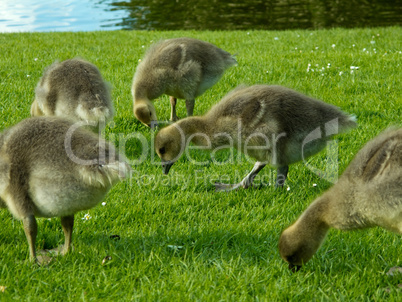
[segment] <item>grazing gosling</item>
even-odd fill
[[[314,201],[293,225],[287,228],[282,234],[279,241],[279,250],[282,258],[289,263],[289,268],[296,271],[313,256],[323,242],[330,227],[342,230],[347,230],[367,228],[379,226],[402,235],[402,129],[386,131],[369,142],[361,149],[335,185]]]
[[[195,39],[187,38],[175,38],[161,41],[151,46],[138,66],[133,79],[132,92],[134,102],[133,107],[135,117],[150,128],[152,122],[157,122],[157,117],[155,109],[151,100],[155,99],[164,94],[170,95],[171,109],[171,115],[170,119],[173,121],[179,120],[176,114],[176,102],[178,98],[186,100],[187,116],[192,116],[194,107],[195,98],[203,93],[217,82],[221,77],[226,69],[238,63],[233,56],[227,52],[209,43]]]
[[[162,160],[163,172],[167,174],[171,166],[182,154],[186,145],[191,141],[196,145],[203,146],[203,149],[216,150],[226,147],[233,147],[258,160],[251,172],[240,183],[233,185],[216,183],[216,191],[229,191],[242,187],[246,188],[252,185],[253,180],[259,171],[267,164],[277,167],[278,173],[276,185],[282,186],[287,176],[288,165],[307,158],[323,149],[327,141],[334,135],[356,126],[354,118],[344,113],[335,106],[314,99],[282,86],[255,85],[250,87],[244,86],[238,87],[227,95],[207,113],[203,116],[186,118],[160,130],[155,139],[155,148],[158,155]],[[325,135],[321,135],[320,127],[325,127]]]
[[[75,213],[93,207],[101,201],[112,186],[117,182],[125,178],[131,170],[124,157],[119,155],[113,145],[105,141],[90,131],[77,127],[67,120],[55,117],[36,117],[27,119],[8,129],[0,134],[0,207],[7,207],[14,217],[22,221],[29,246],[31,260],[37,261],[35,243],[37,232],[37,225],[35,217],[61,217],[61,223],[65,237],[65,242],[61,254],[67,253],[70,248]]]
[[[77,121],[86,121],[97,130],[101,126],[100,122],[104,123],[112,119],[114,112],[110,94],[109,84],[105,83],[97,67],[89,62],[79,59],[71,59],[61,62],[55,62],[45,70],[44,74],[37,86],[35,92],[35,99],[31,107],[31,116],[57,116],[71,119]]]

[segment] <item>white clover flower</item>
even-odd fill
[[[308,67],[312,66],[310,65],[312,64],[308,63]]]
[[[342,72],[343,71],[339,72],[339,76],[340,76],[344,73]]]
[[[141,48],[145,48],[144,44],[143,46],[142,44]]]
[[[274,40],[279,40],[279,38],[278,37],[274,37]]]
[[[334,44],[332,44],[332,48],[335,48],[337,46]]]
[[[366,51],[366,48],[363,48],[363,52]]]
[[[105,206],[106,204],[106,202],[102,202],[102,206]]]
[[[314,182],[313,187],[316,187],[318,185],[315,183]]]
[[[377,43],[373,40],[369,42],[372,44],[374,44]]]
[[[352,47],[355,47],[355,44],[353,44]]]
[[[360,68],[357,66],[350,66],[350,69],[353,70],[357,70]]]
[[[30,75],[27,75],[27,77],[30,77]]]
[[[287,191],[290,191],[290,187],[287,187]]]
[[[35,58],[34,61],[37,61],[38,59],[39,58]]]
[[[316,50],[320,49],[318,48],[320,47],[315,47]]]
[[[86,214],[85,214],[83,218],[81,219],[85,221],[90,219],[93,217],[89,215],[89,213],[88,213]]]
[[[250,32],[247,32],[247,35],[250,35]]]
[[[297,47],[295,47],[295,50],[297,50]]]

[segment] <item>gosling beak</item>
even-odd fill
[[[151,123],[146,125],[149,127],[153,130],[155,130],[158,126],[158,122],[156,121],[151,121]]]
[[[167,175],[171,167],[174,163],[175,162],[168,161],[166,162],[162,162],[162,166],[163,172],[166,176]]]
[[[297,265],[296,265],[289,263],[289,269],[293,272],[295,273],[296,272],[300,270],[301,268],[301,266]]]

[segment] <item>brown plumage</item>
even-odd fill
[[[212,150],[230,145],[249,155],[258,161],[251,172],[237,185],[216,184],[216,189],[225,191],[250,186],[258,172],[267,164],[278,168],[277,186],[282,186],[287,176],[288,165],[304,159],[320,151],[326,146],[326,142],[334,135],[356,126],[354,118],[344,113],[337,107],[309,97],[288,88],[280,86],[256,85],[250,87],[242,86],[234,90],[227,95],[207,113],[203,116],[186,118],[160,130],[155,139],[155,149],[161,160],[166,174],[172,164],[180,157],[189,138],[196,145],[202,146],[206,149]],[[320,129],[325,133],[321,135]]]
[[[61,217],[61,222],[65,236],[65,242],[62,254],[68,252],[70,247],[74,216],[76,212],[92,208],[102,200],[113,184],[125,178],[131,169],[123,157],[119,155],[113,145],[105,141],[89,131],[75,126],[69,121],[55,117],[34,117],[23,121],[4,131],[0,135],[0,207],[7,207],[14,217],[23,221],[24,229],[29,245],[31,259],[36,260],[35,242],[37,231],[36,217]]]
[[[195,98],[202,94],[209,88],[213,86],[221,77],[226,69],[238,63],[232,55],[210,43],[190,38],[178,38],[160,41],[151,46],[138,66],[133,79],[132,92],[134,102],[133,109],[135,116],[144,124],[151,126],[151,122],[157,122],[157,117],[156,112],[152,101],[163,94],[169,94],[171,103],[171,121],[178,120],[176,113],[176,98],[186,99],[187,116],[193,116],[194,102]]]
[[[364,146],[358,153],[335,185],[314,201],[305,211],[294,224],[287,228],[280,237],[279,246],[280,253],[283,259],[288,262],[291,269],[297,269],[308,261],[315,253],[323,242],[328,231],[331,227],[342,230],[347,230],[367,228],[379,226],[402,235],[402,129],[392,129],[379,135]]]
[[[85,121],[95,128],[98,128],[100,122],[103,123],[113,118],[113,107],[110,95],[110,89],[108,84],[104,82],[98,68],[94,65],[81,59],[72,59],[61,62],[55,62],[45,70],[44,74],[37,86],[35,92],[35,99],[31,107],[31,116],[57,116],[71,119],[77,121]]]

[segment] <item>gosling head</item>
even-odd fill
[[[289,268],[294,272],[298,271],[301,267],[311,259],[316,252],[320,246],[321,242],[320,238],[315,238],[310,234],[305,234],[297,230],[294,225],[292,225],[282,233],[279,242],[279,251],[281,256],[285,261],[289,263]]]
[[[163,171],[164,174],[168,174],[169,170],[176,160],[177,161],[182,154],[184,150],[185,144],[185,135],[177,125],[173,124],[159,131],[155,138],[155,150],[159,157],[161,158]]]
[[[134,114],[138,120],[147,126],[150,127],[156,126],[156,124],[157,118],[155,109],[152,104],[150,104],[146,102],[142,102],[134,105]]]

